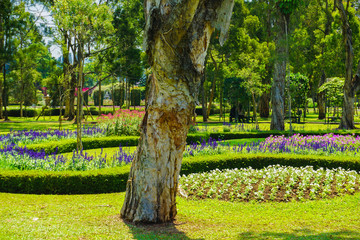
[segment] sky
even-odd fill
[[[36,21],[36,25],[38,26],[42,26],[44,25],[50,28],[54,28],[55,26],[53,19],[50,12],[49,12],[47,8],[40,4],[32,4],[26,6],[26,11],[30,12],[30,13],[34,14]],[[47,44],[52,55],[54,57],[57,59],[62,55],[61,50],[59,46],[53,42],[55,38],[48,36],[44,36],[45,43]]]

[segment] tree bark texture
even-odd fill
[[[353,72],[352,72],[354,57],[352,38],[352,31],[349,24],[347,14],[345,10],[343,5],[342,0],[337,0],[337,7],[340,13],[342,24],[342,30],[346,53],[345,67],[346,69],[345,76],[344,91],[343,112],[341,121],[339,127],[341,129],[355,129],[354,118],[354,108],[355,92],[359,89],[360,85],[359,73],[360,69],[360,60],[359,62],[357,74],[353,77]]]
[[[281,131],[285,129],[284,124],[284,95],[286,72],[286,53],[287,55],[286,48],[286,28],[289,24],[286,24],[284,16],[279,13],[278,24],[279,29],[277,37],[276,48],[276,58],[274,66],[274,73],[272,86],[271,91],[271,98],[272,110],[270,130],[274,130],[282,130]]]
[[[264,118],[268,118],[269,117],[270,109],[269,103],[270,101],[270,94],[266,91],[264,92],[263,92],[260,98],[259,107],[259,111],[260,117]]]
[[[223,43],[229,24],[234,0],[185,0],[181,1],[167,0],[146,0],[145,7],[146,26],[145,31],[145,45],[153,75],[150,81],[146,104],[146,111],[141,128],[141,135],[136,157],[133,161],[129,176],[124,204],[121,211],[121,217],[132,222],[146,222],[155,223],[172,221],[177,214],[176,203],[176,195],[178,184],[178,178],[181,166],[182,156],[185,147],[187,133],[195,111],[196,100],[204,68],[204,63],[211,36],[215,28],[221,30],[220,42]]]
[[[319,113],[318,114],[318,119],[325,119],[326,115],[325,102],[325,92],[322,92],[317,94],[317,100]],[[324,71],[321,77],[321,78],[321,79],[319,83],[319,88],[325,83],[326,79],[326,76]]]
[[[331,25],[333,21],[333,19],[332,12],[331,12],[328,0],[325,1],[325,6],[326,22],[324,32],[324,39],[330,34],[331,30]],[[317,94],[318,104],[318,111],[319,109],[318,118],[321,119],[325,119],[326,115],[325,102],[325,93],[323,92]],[[326,74],[324,69],[318,86],[319,88],[325,83],[326,79]],[[322,47],[322,56],[324,53],[325,43]],[[325,59],[323,63],[323,69],[325,65],[326,64],[327,64]]]

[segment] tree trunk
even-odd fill
[[[176,203],[176,195],[183,152],[185,148],[187,134],[195,108],[195,103],[203,72],[206,53],[214,27],[219,28],[221,32],[220,41],[223,42],[228,27],[233,5],[233,0],[201,0],[167,1],[147,0],[145,4],[146,23],[145,32],[147,53],[153,74],[151,79],[147,98],[146,113],[142,122],[141,135],[136,157],[133,161],[129,176],[124,204],[121,211],[122,218],[132,222],[168,222],[173,220],[177,214]]]
[[[345,66],[346,68],[344,88],[344,92],[343,111],[342,118],[339,127],[341,129],[355,129],[354,118],[354,108],[355,92],[359,89],[360,83],[359,73],[360,71],[360,60],[359,62],[358,69],[357,73],[353,79],[352,72],[354,55],[353,51],[352,38],[352,31],[349,24],[347,14],[345,10],[343,5],[342,0],[337,0],[337,7],[340,13],[342,24],[342,29],[345,46],[346,54]]]
[[[207,118],[206,109],[207,111],[206,104],[206,94],[204,85],[206,78],[206,72],[204,72],[203,76],[202,76],[200,85],[201,97],[201,105],[203,117],[203,122],[207,122]],[[206,62],[205,65],[206,67]]]
[[[276,62],[274,68],[274,76],[271,95],[272,109],[271,122],[270,129],[273,130],[279,130],[283,131],[284,129],[284,90],[285,80],[286,68],[286,64],[285,60],[280,62]]]
[[[210,56],[213,62],[215,70],[214,68],[214,76],[213,78],[211,91],[210,95],[209,102],[207,110],[207,116],[210,116],[211,106],[212,108],[212,103],[214,98],[216,83],[216,79],[218,71],[218,68],[217,63],[212,55],[211,50],[210,51]]]
[[[287,53],[285,43],[286,45],[286,34],[289,21],[283,15],[279,13],[278,24],[279,29],[277,37],[278,37],[276,44],[276,58],[274,68],[274,75],[271,93],[272,112],[270,130],[279,130],[283,131],[285,129],[284,124],[284,93],[286,73],[286,65]]]
[[[6,76],[6,68],[4,65],[3,70],[3,97],[4,113],[4,119],[5,121],[9,121],[7,109],[8,101],[7,93],[8,93],[7,89]]]
[[[251,95],[252,96],[253,112],[253,118],[255,122],[256,127],[257,129],[259,128],[258,124],[257,113],[257,106],[256,102],[255,95],[253,92]]]
[[[264,91],[261,96],[260,98],[259,107],[259,111],[260,117],[264,118],[268,118],[269,116],[270,108],[269,104],[270,98],[270,94],[266,91]]]
[[[325,104],[325,99],[324,101],[325,96],[325,92],[324,91],[322,92],[317,94],[317,100],[319,113],[318,115],[318,119],[323,120],[321,119],[325,119],[326,115]],[[326,79],[325,73],[323,70],[323,73],[321,77],[321,79],[319,83],[319,88],[325,83]]]
[[[330,9],[328,0],[325,1],[326,8],[325,6],[326,22],[324,32],[324,39],[329,35],[331,31],[331,27],[333,20],[333,18],[332,13]],[[320,92],[322,93],[318,93],[317,97],[318,101],[318,111],[319,109],[318,119],[324,119],[326,118],[325,99],[324,101],[325,96],[325,92]],[[324,69],[318,86],[319,89],[325,82],[326,80],[326,75]],[[324,54],[325,42],[322,47],[322,55]],[[323,63],[323,68],[325,67],[324,65],[327,64],[325,59]]]
[[[101,101],[102,97],[101,82],[99,82],[99,86],[98,99],[98,109],[99,107],[98,115],[101,116],[101,104],[102,106]]]
[[[68,117],[67,121],[72,121],[75,117],[75,88],[77,84],[77,77],[75,73],[71,73],[70,85],[69,94],[69,104],[68,109],[69,107]]]
[[[203,122],[207,122],[207,111],[206,96],[206,92],[204,86],[204,85],[206,78],[206,73],[204,72],[201,82],[200,89],[202,97],[202,110],[203,118]],[[206,67],[206,64],[205,65]]]
[[[83,48],[82,43],[79,43],[78,59],[79,61],[78,81],[77,86],[77,115],[76,119],[77,127],[77,151],[79,152],[83,149],[82,138],[82,115],[83,117],[82,110],[83,103],[82,101],[83,97],[82,93],[83,83]]]

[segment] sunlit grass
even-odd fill
[[[178,215],[174,224],[162,225],[141,225],[136,226],[125,223],[118,217],[124,200],[125,193],[86,195],[63,195],[59,196],[49,195],[29,195],[0,193],[1,204],[0,209],[0,239],[124,239],[301,239],[360,239],[360,209],[358,205],[360,198],[360,194],[346,196],[329,200],[302,202],[276,203],[232,203],[215,200],[185,200],[178,197],[177,201]]]

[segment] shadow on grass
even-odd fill
[[[302,230],[297,230],[292,233],[288,233],[266,232],[260,233],[248,232],[242,233],[238,235],[237,239],[256,239],[260,240],[271,239],[290,239],[303,240],[308,239],[325,240],[330,239],[334,240],[349,239],[360,239],[360,234],[359,232],[347,231],[329,232],[323,233],[317,233],[307,229],[300,229]]]
[[[149,239],[172,239],[195,240],[203,240],[201,239],[196,239],[187,237],[185,233],[179,230],[178,230],[177,226],[179,226],[186,223],[176,222],[172,223],[156,224],[134,224],[130,222],[122,220],[119,216],[120,221],[127,225],[132,234],[134,239],[148,240]]]

